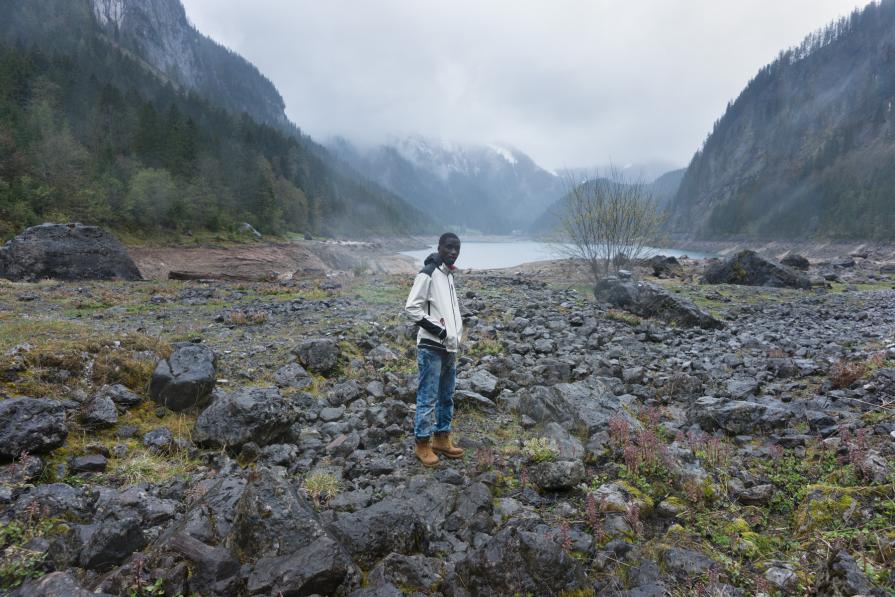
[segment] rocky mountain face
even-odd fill
[[[701,238],[722,238],[736,236],[791,238],[795,237],[892,239],[895,234],[895,212],[892,208],[892,191],[895,180],[895,1],[882,0],[809,36],[799,47],[782,52],[776,61],[761,69],[717,123],[701,150],[693,157],[672,206],[671,230]]]
[[[246,112],[258,121],[280,127],[292,126],[284,114],[285,104],[276,87],[249,62],[197,31],[189,21],[180,0],[89,0],[95,19],[105,32],[123,47],[135,53],[162,74],[181,86],[215,100],[219,105],[237,113]]]
[[[557,175],[542,168],[521,151],[496,145],[480,146],[461,145],[411,136],[370,148],[361,148],[342,138],[332,140],[328,145],[331,151],[362,174],[402,197],[446,226],[492,233],[505,233],[526,229],[536,217],[562,193],[562,180]]]

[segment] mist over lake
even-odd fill
[[[489,269],[514,267],[525,263],[567,258],[569,253],[562,251],[566,245],[528,240],[513,240],[511,241],[463,241],[459,259],[456,265],[462,269]],[[664,248],[650,248],[649,255],[660,254],[678,257],[685,256],[699,258],[709,256],[705,253]],[[426,257],[437,250],[437,246],[433,245],[428,249],[400,252],[416,260],[421,264]]]

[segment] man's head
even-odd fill
[[[459,254],[461,244],[458,236],[450,232],[440,235],[438,246],[438,254],[442,261],[449,266],[453,266]]]

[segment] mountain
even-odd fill
[[[434,228],[423,213],[339,163],[286,119],[280,94],[250,63],[199,34],[188,22],[179,0],[6,0],[0,28],[0,236],[8,237],[24,226],[46,220],[73,219],[146,235],[175,231],[232,229],[243,220],[268,233],[304,232],[353,235],[411,233]]]
[[[526,229],[542,210],[562,194],[562,182],[559,177],[539,166],[526,154],[516,149],[495,145],[479,146],[458,144],[418,137],[407,137],[374,147],[362,148],[343,138],[336,138],[327,143],[329,150],[360,173],[402,197],[443,225],[461,230],[503,234]]]
[[[750,237],[767,238],[895,239],[895,6],[895,0],[881,0],[808,36],[800,46],[781,52],[775,61],[761,69],[716,123],[702,148],[693,157],[671,206],[670,231],[700,238]]]
[[[569,196],[568,181],[577,180],[571,177],[573,172],[580,171],[568,169],[564,171],[566,176],[566,193],[540,214],[529,228],[530,233],[537,235],[555,235],[558,231],[565,206]],[[644,184],[644,191],[655,203],[657,209],[665,210],[672,199],[676,194],[686,169],[678,169],[664,173],[650,183]],[[617,170],[619,176],[625,181],[637,183],[641,178],[627,178],[626,174],[627,170]],[[604,178],[582,178],[580,184],[594,184],[597,180],[609,181]]]

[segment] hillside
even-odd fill
[[[404,233],[426,229],[426,218],[399,198],[338,165],[285,119],[279,93],[252,65],[198,34],[186,21],[180,2],[171,0],[147,2],[15,0],[0,27],[0,234],[6,238],[24,227],[46,220],[75,220],[107,226],[143,236],[172,231],[227,230],[245,220],[264,233],[302,232],[356,235]],[[179,56],[174,62],[165,63],[164,56]],[[244,105],[253,107],[250,113],[237,111]]]
[[[727,238],[735,236],[767,238],[895,239],[895,212],[892,208],[895,183],[895,114],[892,109],[895,98],[895,0],[882,0],[807,37],[799,47],[782,52],[775,61],[761,69],[716,124],[701,150],[694,155],[672,205],[671,230],[698,238]]]
[[[370,148],[361,148],[342,138],[334,140],[327,145],[333,153],[359,172],[407,200],[437,221],[458,229],[501,234],[527,229],[537,216],[563,193],[561,178],[537,165],[529,156],[519,150],[495,145],[481,146],[456,144],[411,136]]]
[[[644,190],[654,202],[658,209],[665,209],[675,195],[684,174],[684,169],[678,169],[664,173],[650,183],[644,185]],[[533,235],[553,235],[557,233],[559,228],[562,214],[569,195],[569,189],[566,189],[566,193],[559,199],[552,204],[535,219],[529,230]],[[585,182],[591,184],[601,178],[593,178]],[[638,179],[626,179],[633,183],[637,183]],[[570,174],[571,170],[565,171]]]

